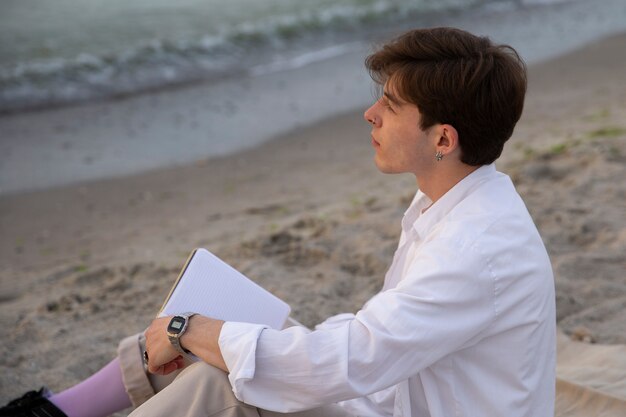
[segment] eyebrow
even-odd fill
[[[390,93],[386,91],[384,91],[383,94],[386,98],[396,105],[396,106],[401,107],[403,104],[397,97]]]

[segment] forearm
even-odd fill
[[[340,326],[325,330],[311,332],[299,327],[293,327],[279,331],[266,328],[259,332],[258,325],[243,323],[227,323],[222,331],[221,342],[224,347],[223,354],[230,371],[229,378],[238,399],[254,406],[283,413],[300,411],[339,401],[362,396],[368,394],[374,385],[362,386],[351,372],[347,372],[349,367],[348,346],[350,334],[349,323],[345,322]],[[248,335],[256,335],[254,341]]]
[[[219,345],[219,337],[224,321],[214,319],[199,315],[195,315],[191,317],[187,331],[181,337],[180,342],[183,347],[205,362],[227,372],[229,371],[222,356]]]

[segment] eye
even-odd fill
[[[393,113],[395,113],[394,109],[392,107],[389,102],[389,101],[384,98],[381,98],[380,101],[383,106],[387,109],[391,111]]]

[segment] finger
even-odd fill
[[[149,363],[148,367],[148,371],[153,374],[162,374],[162,367],[161,366],[157,366],[151,365]],[[161,372],[159,372],[160,370]]]
[[[179,355],[179,357],[172,361],[162,366],[163,370],[163,375],[165,375],[183,368],[185,365],[183,359]]]
[[[175,371],[179,369],[177,363],[175,362],[170,362],[170,363],[163,365],[163,375],[166,375]]]
[[[179,356],[178,358],[173,361],[176,362],[179,370],[185,367],[186,365],[184,360],[182,356]]]

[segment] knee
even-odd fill
[[[236,399],[233,393],[226,373],[203,362],[197,362],[186,367],[168,387],[148,401],[133,413],[131,417],[148,416],[217,416],[228,417],[247,416],[258,416],[256,408],[242,403]]]
[[[234,395],[228,378],[228,374],[221,370],[200,360],[186,367],[180,374],[177,379],[193,380],[195,385],[200,389],[200,387],[204,388],[218,395],[222,398],[230,400],[228,402],[234,405],[238,403],[238,401]]]
[[[223,371],[202,361],[198,361],[192,363],[183,369],[179,377],[179,378],[190,377],[195,379],[209,381],[213,384],[218,383],[229,383],[227,374]]]

